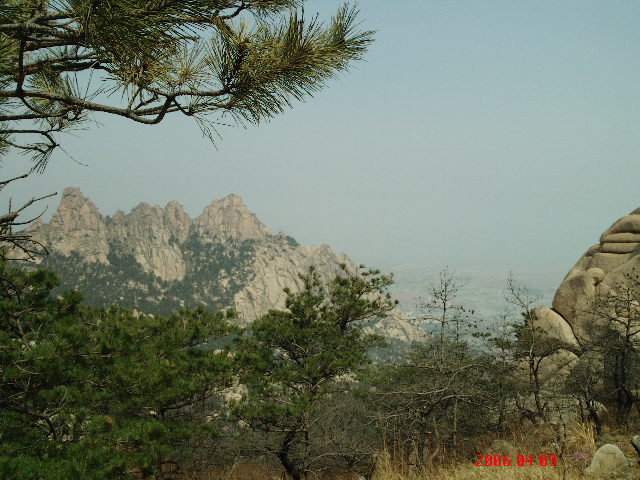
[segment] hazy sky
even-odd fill
[[[314,97],[261,126],[220,128],[222,139],[214,149],[189,119],[172,119],[159,126],[140,126],[108,116],[96,117],[103,124],[65,139],[64,148],[87,166],[78,165],[59,151],[45,173],[2,195],[4,205],[9,192],[17,200],[75,184],[108,215],[119,209],[128,211],[141,201],[163,205],[175,198],[195,217],[214,199],[236,192],[273,232],[283,230],[305,244],[327,243],[358,261],[385,268],[404,263],[525,271],[540,268],[563,274],[615,219],[640,206],[640,3],[636,1],[397,1],[368,0],[360,3],[362,27],[379,31],[366,59]],[[306,2],[306,14],[317,11],[327,20],[341,2],[317,0]],[[28,166],[28,161],[14,153],[4,164],[2,177]]]

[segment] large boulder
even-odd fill
[[[539,307],[534,310],[535,315],[534,326],[542,329],[550,336],[562,341],[576,349],[580,347],[573,332],[571,325],[558,313],[546,307]]]
[[[572,334],[580,337],[583,332],[582,324],[575,321],[580,314],[588,310],[590,302],[594,297],[596,293],[596,287],[604,279],[604,271],[600,268],[588,268],[583,271],[577,271],[566,277],[556,292],[553,302],[553,308],[568,324],[572,330]]]
[[[639,456],[640,454],[640,435],[634,435],[631,440],[631,443],[634,448],[638,454]]]
[[[603,233],[601,237],[602,242],[606,236],[613,234],[629,233],[632,234],[640,234],[640,214],[636,213],[639,210],[637,209],[630,214],[621,218],[615,222],[612,226]]]
[[[505,455],[510,455],[513,463],[515,463],[515,461],[518,451],[516,447],[508,441],[500,439],[497,439],[492,442],[487,451],[487,454],[504,456]]]
[[[605,444],[596,451],[589,466],[585,470],[586,477],[595,479],[600,478],[607,477],[613,473],[628,468],[629,463],[625,455],[616,445],[610,444]]]
[[[574,352],[578,351],[580,347],[570,324],[558,313],[546,307],[539,307],[533,310],[535,314],[533,326],[540,328],[549,336],[565,343],[567,346],[566,350],[560,350],[542,360],[540,364],[540,375],[543,382],[547,387],[562,384],[570,373],[572,368],[576,365],[578,358]]]
[[[568,331],[559,320],[551,315],[549,311],[555,312],[566,321],[578,343],[589,335],[587,323],[592,302],[597,295],[606,292],[620,282],[625,282],[631,272],[640,271],[640,208],[613,223],[600,237],[600,243],[589,248],[567,275],[557,290],[553,302],[553,310],[543,311],[541,325],[559,339],[564,337]]]
[[[539,377],[545,389],[554,389],[561,388],[568,377],[579,360],[578,355],[569,350],[559,350],[545,358],[540,362],[539,371]]]

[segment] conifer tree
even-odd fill
[[[251,335],[238,344],[238,359],[244,370],[242,381],[248,388],[247,394],[236,407],[236,412],[254,431],[266,434],[264,441],[265,448],[276,456],[293,480],[301,480],[313,472],[320,457],[329,460],[333,452],[319,449],[314,437],[318,429],[318,412],[333,395],[353,388],[357,373],[368,363],[367,352],[371,347],[384,345],[382,337],[365,333],[363,328],[368,320],[383,316],[394,306],[386,289],[391,284],[392,278],[375,270],[351,272],[343,265],[344,274],[325,284],[314,267],[301,277],[304,286],[298,294],[287,290],[286,311],[273,310],[252,324]]]
[[[327,81],[363,55],[372,38],[372,32],[358,30],[357,9],[344,5],[326,25],[316,17],[309,19],[297,8],[305,3],[301,0],[117,0],[109,1],[81,0],[5,0],[0,3],[0,157],[10,146],[33,156],[36,170],[44,168],[52,152],[59,144],[58,133],[78,127],[95,113],[111,114],[143,124],[158,124],[171,114],[180,114],[194,118],[205,134],[213,138],[216,124],[224,117],[230,116],[239,121],[257,123],[283,111],[294,100],[300,100],[322,88]]]
[[[62,478],[107,479],[131,478],[135,472],[145,478],[160,472],[189,452],[194,438],[215,434],[214,424],[206,422],[207,410],[216,393],[231,383],[232,356],[226,351],[215,352],[205,346],[207,342],[231,331],[223,315],[210,314],[202,310],[180,312],[170,318],[143,316],[119,308],[95,309],[81,306],[81,295],[73,291],[55,299],[51,293],[58,281],[51,272],[8,269],[0,260],[0,479],[57,480]]]
[[[61,133],[82,128],[97,115],[112,115],[145,125],[154,125],[175,114],[193,118],[204,134],[212,140],[220,135],[215,128],[232,120],[239,124],[262,122],[283,111],[297,100],[302,100],[323,88],[328,81],[364,55],[374,33],[358,29],[358,13],[355,7],[344,4],[326,24],[316,17],[306,18],[303,11],[304,0],[111,0],[1,0],[0,5],[0,159],[12,149],[31,157],[35,164],[24,177],[35,171],[42,171],[62,141]],[[23,259],[43,252],[41,246],[28,235],[15,233],[14,229],[31,222],[35,218],[17,218],[21,210],[0,213],[0,246],[16,248]],[[0,178],[0,190],[15,179]],[[40,199],[33,198],[22,210]]]

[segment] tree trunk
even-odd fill
[[[292,480],[304,480],[306,474],[290,459],[290,449],[296,434],[296,431],[290,431],[285,436],[277,453],[277,455],[283,467]]]
[[[453,422],[452,441],[452,445],[454,450],[458,449],[457,448],[457,440],[458,418],[458,410],[457,406],[458,404],[458,400],[459,399],[455,398],[453,408],[454,409],[453,416]]]
[[[630,413],[634,403],[633,397],[628,394],[625,391],[621,397],[621,402],[618,406],[617,411],[617,420],[620,425],[627,425],[629,420]]]
[[[602,434],[602,421],[597,410],[597,407],[591,403],[586,404],[590,415],[589,416],[594,423],[596,431],[596,434],[599,438]]]
[[[417,443],[417,453],[416,466],[421,469],[424,465],[426,438],[427,435],[423,429],[421,429],[419,435]]]
[[[533,384],[534,392],[534,398],[537,412],[537,415],[543,419],[545,419],[544,408],[540,395],[540,391],[541,391],[539,378],[538,373],[538,369],[534,368],[532,373],[533,375],[534,386]]]

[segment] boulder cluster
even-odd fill
[[[631,273],[640,269],[640,209],[637,209],[616,221],[601,235],[599,243],[589,248],[565,277],[556,292],[551,308],[541,307],[536,310],[538,325],[551,335],[577,347],[588,337],[588,329],[586,323],[590,306],[595,296],[626,280]]]

